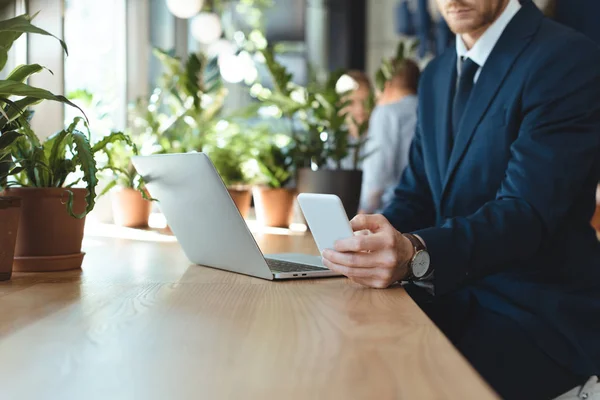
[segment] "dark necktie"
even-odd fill
[[[461,71],[453,103],[452,125],[453,127],[453,140],[457,136],[461,120],[474,85],[474,78],[479,67],[480,66],[468,58],[462,62]]]

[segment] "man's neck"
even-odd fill
[[[475,44],[479,39],[487,30],[502,14],[508,5],[511,0],[504,0],[504,3],[500,5],[499,10],[498,10],[495,18],[491,21],[472,32],[462,34],[461,37],[467,49],[470,50]]]
[[[379,100],[378,105],[385,105],[397,102],[410,95],[416,95],[413,91],[401,88],[390,88],[384,92]]]

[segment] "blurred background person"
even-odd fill
[[[348,128],[348,143],[351,148],[347,156],[341,162],[341,169],[346,170],[355,170],[354,160],[355,146],[359,143],[361,134],[360,128],[364,123],[369,121],[371,111],[368,105],[373,89],[371,82],[366,73],[359,70],[350,70],[340,79],[337,90],[348,93],[345,97],[349,104],[342,110],[346,114],[346,124]],[[337,163],[329,159],[328,164],[329,168],[334,169],[338,168]],[[355,167],[360,169],[361,163]],[[364,154],[364,148],[361,154]]]
[[[394,188],[398,185],[401,176],[407,164],[410,146],[415,132],[417,116],[417,92],[420,70],[417,64],[413,60],[404,59],[395,62],[394,73],[393,77],[387,81],[370,118],[368,137],[364,151],[367,156],[362,165],[363,177],[360,213],[377,213],[386,206],[393,196]]]
[[[348,98],[350,102],[347,109],[348,114],[347,118],[347,122],[351,139],[358,140],[360,134],[359,129],[360,125],[369,120],[370,116],[370,111],[367,105],[373,89],[370,79],[364,71],[352,70],[346,73],[355,83],[355,90],[348,94]]]

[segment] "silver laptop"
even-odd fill
[[[158,205],[188,258],[192,263],[271,280],[276,279],[295,279],[340,276],[323,266],[320,256],[313,256],[301,254],[277,254],[264,256],[230,196],[224,184],[209,158],[203,153],[187,153],[133,157],[133,164],[143,178],[152,197],[158,200]]]

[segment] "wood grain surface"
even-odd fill
[[[88,233],[84,242],[85,258],[82,271],[41,274],[15,274],[14,279],[0,284],[0,399],[112,399],[493,399],[498,398],[411,299],[401,287],[384,290],[366,289],[342,278],[300,281],[272,282],[189,264],[173,237],[155,233],[104,228]],[[256,238],[263,251],[270,253],[290,251],[317,254],[310,234],[258,234]]]

